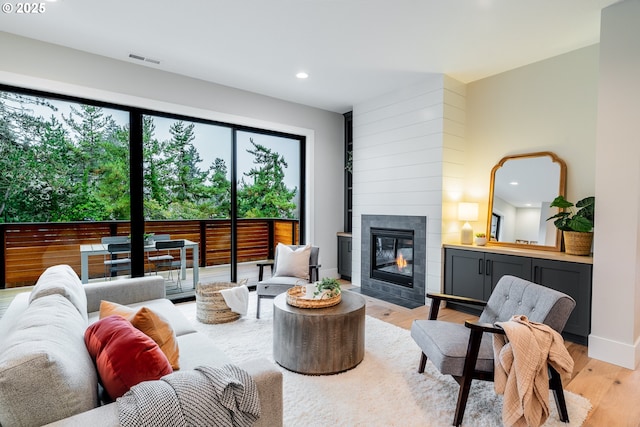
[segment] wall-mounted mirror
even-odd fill
[[[487,236],[490,236],[488,244],[495,245],[513,246],[556,251],[561,251],[561,233],[548,218],[558,212],[557,208],[548,207],[557,195],[565,195],[566,175],[566,163],[552,152],[538,152],[504,157],[492,170],[487,227]]]

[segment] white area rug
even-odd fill
[[[283,372],[284,394],[284,425],[288,427],[361,426],[396,426],[409,427],[450,426],[453,420],[458,390],[457,383],[450,377],[441,375],[429,362],[424,374],[417,373],[420,351],[406,330],[368,316],[366,317],[365,358],[356,368],[341,374],[326,376],[309,376],[293,373],[276,365]],[[195,324],[197,329],[206,333],[234,361],[243,361],[261,357],[272,361],[272,300],[263,300],[260,320],[255,318],[255,292],[251,292],[248,315],[232,323],[216,325],[205,325],[196,321],[195,303],[179,305],[184,314]],[[501,426],[502,397],[495,394],[492,383],[474,380],[462,426]],[[571,424],[559,422],[555,401],[550,397],[551,414],[544,426],[581,426],[591,407],[590,402],[581,396],[565,391]]]

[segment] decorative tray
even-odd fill
[[[306,298],[306,286],[294,286],[287,291],[286,298],[287,303],[290,305],[301,308],[324,308],[336,305],[341,302],[341,294],[328,298]]]

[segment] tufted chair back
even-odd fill
[[[499,280],[488,301],[478,321],[492,324],[496,322],[507,321],[514,315],[526,315],[530,321],[546,324],[558,332],[562,331],[576,303],[573,298],[557,291],[513,276],[506,275]]]

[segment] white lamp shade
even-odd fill
[[[460,202],[458,205],[458,219],[461,221],[478,221],[478,203]]]

